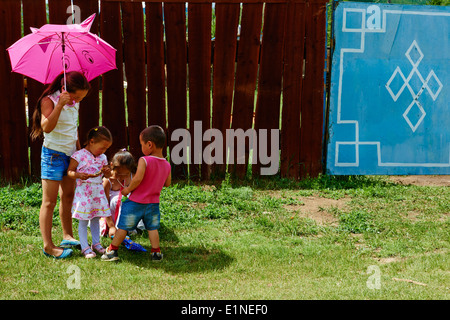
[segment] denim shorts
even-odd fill
[[[49,149],[43,146],[41,154],[41,179],[45,180],[62,181],[63,177],[67,175],[67,171],[69,164],[70,160],[70,156],[67,156],[65,153]]]
[[[159,203],[141,204],[128,199],[122,203],[121,212],[118,223],[117,228],[124,230],[129,231],[135,230],[140,220],[142,219],[146,230],[155,230],[159,229],[160,225],[160,216]]]

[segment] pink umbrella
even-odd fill
[[[13,71],[34,79],[44,84],[51,83],[57,76],[63,72],[74,71],[79,71],[83,73],[89,81],[106,72],[116,68],[116,51],[113,47],[96,35],[89,32],[95,16],[95,13],[80,24],[66,25],[59,25],[47,24],[38,29],[31,28],[32,33],[20,39],[7,49],[9,53],[12,69]]]

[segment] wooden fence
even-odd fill
[[[73,4],[80,8],[82,21],[94,12],[100,12],[91,29],[117,49],[117,69],[109,72],[91,82],[92,90],[80,105],[79,134],[81,142],[90,128],[99,124],[109,127],[115,140],[108,155],[125,146],[138,158],[141,154],[138,136],[141,130],[150,124],[158,124],[167,131],[169,152],[179,142],[169,139],[176,128],[193,128],[194,121],[201,121],[203,134],[208,128],[216,128],[225,134],[225,129],[280,129],[280,176],[296,178],[315,176],[322,172],[324,125],[324,74],[326,43],[326,0],[268,0],[263,2],[255,0],[202,0],[161,2],[152,0],[145,2],[145,13],[141,1],[112,0],[94,1],[88,0],[74,0]],[[24,77],[11,71],[7,48],[22,36],[21,24],[26,35],[32,27],[39,27],[46,23],[65,24],[70,15],[67,11],[71,0],[48,0],[48,14],[45,0],[1,0],[0,5],[0,118],[0,177],[5,180],[17,181],[23,176],[39,177],[41,141],[30,142],[27,123],[44,86],[29,78],[24,86]],[[245,176],[248,164],[224,165],[203,163],[199,165],[173,164],[173,179],[181,179],[186,177],[208,179],[212,173],[223,174],[226,170],[240,177]],[[258,175],[261,164],[252,164],[252,175]],[[211,27],[215,27],[215,39],[211,38]],[[215,24],[212,23],[212,11],[215,10]]]

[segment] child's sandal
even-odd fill
[[[93,245],[92,244],[92,249],[98,253],[103,255],[106,251],[105,248],[102,247],[100,243],[98,243]]]
[[[90,259],[96,257],[96,256],[95,252],[92,251],[90,247],[86,247],[86,248],[81,251],[81,252],[85,257],[86,259]]]

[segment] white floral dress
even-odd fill
[[[90,220],[96,217],[107,217],[111,215],[109,206],[102,183],[102,175],[85,180],[77,179],[75,193],[72,208],[72,217],[81,220]],[[77,171],[90,174],[94,174],[100,171],[104,165],[108,165],[107,157],[103,154],[97,157],[95,157],[92,153],[85,149],[81,149],[73,154],[72,158],[78,162]]]

